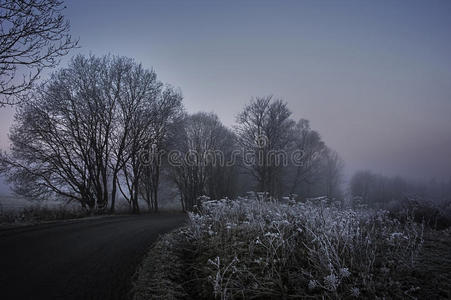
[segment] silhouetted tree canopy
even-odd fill
[[[63,8],[63,1],[53,0],[0,0],[0,105],[13,104],[27,99],[26,93],[30,91],[42,70],[56,66],[60,58],[68,53],[70,49],[75,48],[78,42],[73,40],[69,34],[70,25],[62,14]]]

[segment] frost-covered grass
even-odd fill
[[[45,221],[50,221],[64,219],[70,219],[83,217],[87,215],[86,212],[82,211],[76,204],[68,204],[62,201],[52,200],[31,201],[17,196],[0,196],[0,226],[19,225],[24,225],[33,224]]]
[[[50,221],[72,219],[82,218],[92,216],[130,214],[130,207],[126,200],[122,198],[117,199],[115,213],[111,214],[109,209],[90,212],[81,208],[79,204],[74,202],[70,203],[60,200],[37,200],[33,201],[13,196],[0,196],[0,226],[3,227],[29,225]],[[161,202],[159,209],[160,212],[180,212],[181,207],[173,202]],[[141,213],[148,213],[147,205],[144,201],[140,201]]]
[[[207,201],[197,213],[190,213],[190,225],[167,236],[153,248],[152,258],[153,272],[140,272],[135,298],[142,299],[164,294],[164,290],[176,286],[178,294],[195,298],[305,298],[402,297],[415,293],[416,287],[406,286],[398,280],[399,276],[413,267],[423,240],[423,226],[414,222],[408,216],[401,221],[389,217],[387,211],[376,211],[343,209],[324,203],[303,203],[281,204],[244,199],[234,200]],[[157,261],[164,255],[165,268],[156,266],[164,261]],[[157,282],[166,284],[156,286]]]
[[[25,225],[34,224],[47,221],[81,218],[89,215],[84,211],[75,207],[67,207],[63,205],[56,206],[38,205],[30,205],[20,209],[10,210],[2,210],[0,207],[0,225]]]

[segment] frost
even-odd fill
[[[348,269],[349,268],[341,268],[340,271],[340,276],[344,278],[346,278],[350,276],[351,274]]]
[[[310,280],[308,286],[309,290],[313,290],[318,286],[318,282],[315,280]]]
[[[327,206],[323,198],[303,203],[294,203],[282,204],[266,201],[241,198],[237,200],[209,200],[203,203],[198,213],[189,213],[190,223],[187,235],[192,239],[190,243],[204,248],[197,252],[200,256],[204,251],[215,258],[206,259],[206,265],[195,267],[206,272],[201,278],[208,278],[215,297],[223,299],[233,298],[233,295],[244,295],[250,298],[265,298],[269,295],[278,295],[280,286],[280,278],[284,278],[283,284],[294,293],[306,289],[305,283],[308,282],[308,290],[316,296],[328,298],[360,297],[363,291],[370,296],[386,282],[385,288],[390,289],[390,278],[382,282],[376,281],[393,275],[389,268],[398,264],[408,265],[413,261],[422,241],[422,227],[408,220],[402,223],[397,220],[391,219],[387,211],[366,209],[362,210],[343,209],[333,205]],[[379,257],[384,259],[382,268],[372,263]]]
[[[335,274],[331,274],[329,275],[324,277],[324,284],[326,289],[330,291],[334,291],[337,289],[339,281]]]
[[[355,297],[359,297],[360,296],[360,292],[359,288],[355,287],[352,287],[350,291],[351,296]]]

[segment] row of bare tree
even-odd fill
[[[55,72],[47,82],[36,88],[18,108],[10,133],[11,151],[0,156],[1,170],[13,185],[16,192],[30,198],[43,198],[55,195],[79,202],[87,210],[115,210],[118,196],[125,198],[133,212],[140,212],[139,201],[146,201],[149,210],[158,211],[160,180],[168,180],[178,188],[183,209],[189,210],[199,202],[199,196],[206,195],[212,198],[232,197],[251,189],[255,189],[276,198],[288,193],[296,193],[304,197],[326,194],[331,197],[340,197],[339,181],[342,162],[334,152],[327,148],[317,132],[311,129],[307,120],[294,121],[285,102],[269,97],[253,99],[238,116],[236,125],[232,131],[223,125],[215,114],[200,113],[189,115],[183,109],[181,92],[160,82],[153,70],[147,70],[130,58],[105,56],[76,56],[68,67]],[[289,159],[297,154],[296,164]]]
[[[231,131],[222,125],[217,116],[213,114],[198,113],[187,118],[178,138],[176,139],[178,152],[186,160],[181,164],[170,168],[171,176],[175,181],[180,191],[183,207],[188,208],[199,204],[200,196],[205,195],[211,198],[232,197],[253,189],[275,198],[290,194],[296,194],[302,198],[326,195],[331,198],[341,198],[341,175],[343,163],[337,154],[326,146],[317,132],[311,129],[307,120],[302,119],[295,123],[286,103],[281,100],[270,97],[252,99],[237,117],[237,124]]]
[[[451,177],[448,181],[432,179],[428,182],[423,180],[409,180],[398,176],[392,177],[381,175],[367,170],[356,172],[351,179],[349,186],[350,194],[355,205],[360,204],[364,204],[372,207],[385,208],[408,201],[426,202],[430,202],[437,205],[444,204],[451,206]]]
[[[159,82],[154,71],[145,70],[141,65],[128,58],[107,56],[102,58],[77,56],[72,61],[69,67],[54,73],[48,83],[37,88],[30,99],[18,107],[14,124],[10,131],[11,153],[2,155],[2,168],[19,194],[34,198],[46,197],[50,194],[56,194],[78,202],[84,207],[90,209],[105,209],[110,203],[110,209],[114,211],[118,191],[128,201],[134,212],[139,212],[138,199],[142,193],[150,208],[158,209],[157,194],[160,168],[149,163],[143,168],[140,156],[143,149],[152,147],[164,148],[171,132],[171,127],[175,125],[183,115],[182,100],[181,93]],[[139,187],[145,180],[152,193],[147,193]]]
[[[248,169],[258,184],[258,190],[266,192],[271,196],[279,197],[286,193],[296,194],[304,198],[323,195],[333,198],[341,197],[340,184],[343,162],[335,152],[326,146],[317,132],[311,129],[308,120],[301,119],[297,122],[291,118],[292,113],[288,108],[286,103],[279,99],[274,99],[270,96],[266,97],[253,99],[244,109],[237,119],[238,125],[235,127],[238,139],[238,144],[248,153],[253,153],[257,163],[252,164]]]

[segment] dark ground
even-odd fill
[[[448,230],[436,231],[429,230],[425,232],[424,243],[414,271],[409,278],[412,286],[418,286],[422,288],[414,295],[419,299],[451,299],[451,229]]]
[[[162,234],[182,225],[186,219],[186,215],[181,213],[162,213],[136,216],[121,216],[60,222],[10,229],[0,230],[0,299],[125,299],[129,297],[132,276],[153,242]]]

